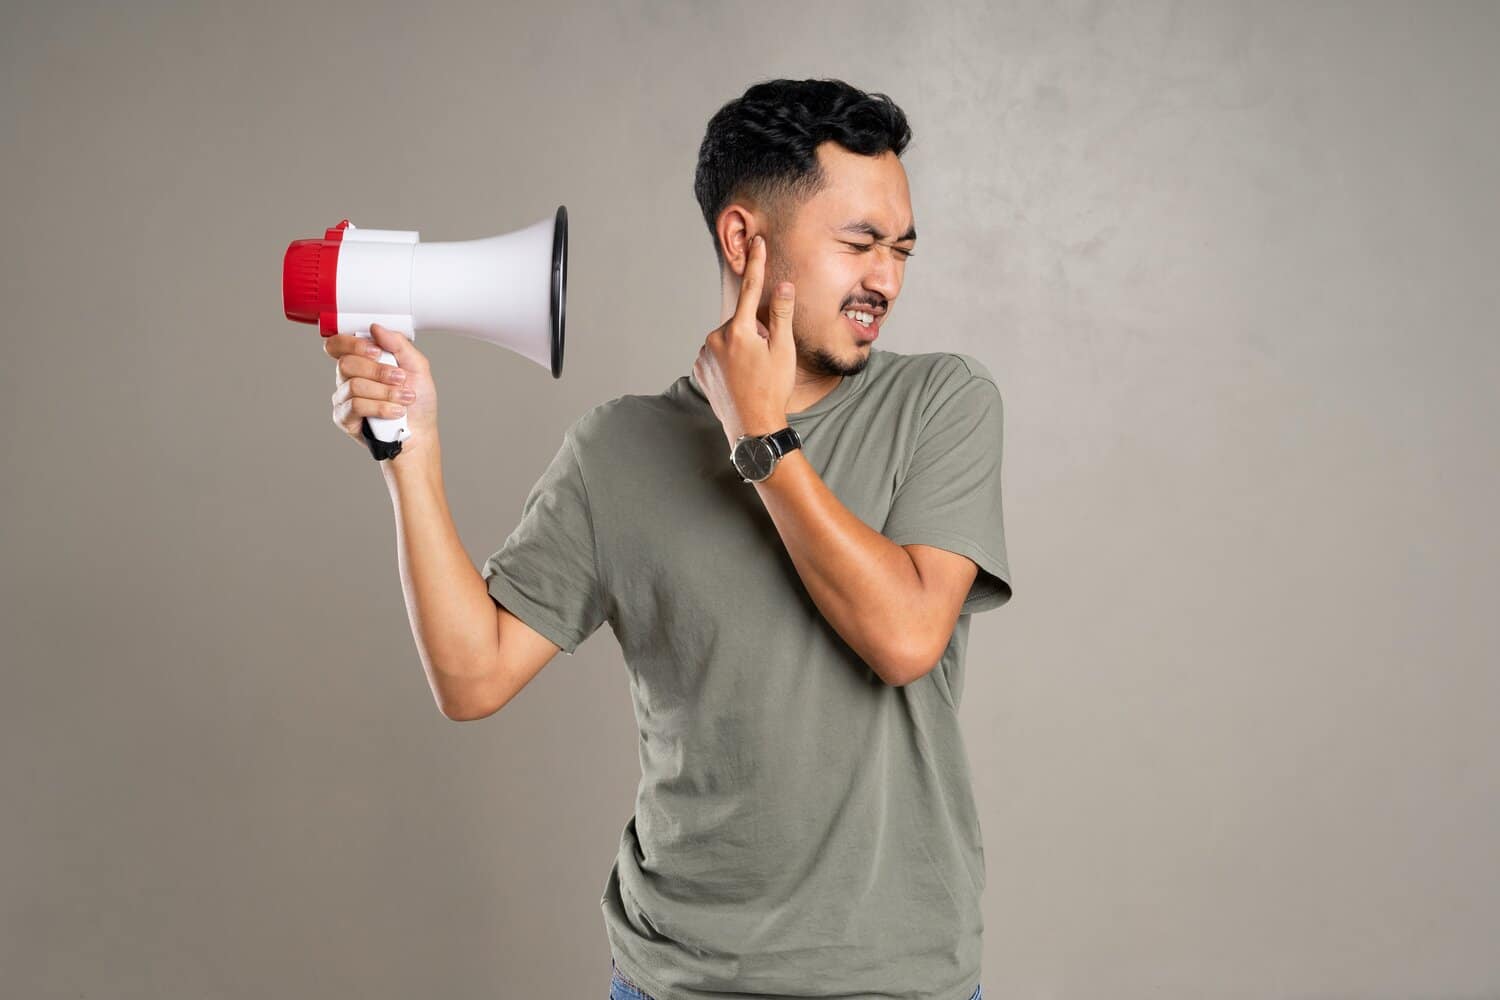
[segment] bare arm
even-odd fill
[[[887,684],[902,686],[919,678],[934,667],[957,621],[961,605],[978,569],[968,558],[945,552],[951,559],[923,557],[920,563],[909,548],[897,544],[869,526],[844,506],[817,474],[801,448],[783,458],[769,477],[755,485],[811,598],[832,626]]]
[[[414,640],[436,702],[445,716],[456,721],[482,718],[502,708],[560,649],[495,602],[463,548],[447,505],[442,479],[435,387],[427,360],[405,334],[373,324],[370,338],[338,333],[324,339],[324,352],[336,360],[336,389],[332,398],[334,423],[364,451],[361,427],[363,418],[406,416],[412,432],[398,455],[380,464],[395,509],[400,575]],[[392,352],[396,366],[379,363],[382,350]]]
[[[412,632],[423,667],[440,710],[449,718],[460,722],[482,718],[499,710],[559,652],[559,647],[495,602],[462,545],[446,501],[441,472],[441,450],[434,435],[429,435],[423,447],[414,447],[381,464],[396,514],[399,569]]]

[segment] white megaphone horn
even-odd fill
[[[345,219],[319,239],[298,239],[289,244],[283,263],[284,313],[289,320],[317,325],[321,335],[350,334],[372,340],[371,323],[398,330],[414,341],[418,331],[437,329],[490,342],[530,359],[560,378],[563,362],[567,259],[567,211],[559,205],[554,216],[506,234],[467,241],[421,243],[417,231],[359,229]],[[398,418],[366,417],[361,429],[375,459],[395,457],[410,434],[405,415]],[[395,366],[395,356],[383,351],[379,362]]]

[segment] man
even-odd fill
[[[559,451],[524,502],[521,522],[476,575],[447,514],[437,454],[436,397],[425,360],[405,338],[381,328],[376,338],[410,374],[412,446],[382,465],[397,508],[402,578],[418,647],[439,705],[451,719],[481,719],[505,705],[560,649],[570,654],[606,620],[622,647],[640,731],[641,784],[601,901],[618,995],[666,1000],[820,996],[960,1000],[979,996],[984,851],[958,719],[970,613],[1000,606],[1011,597],[1001,507],[1002,396],[977,359],[944,350],[902,355],[873,346],[898,297],[917,236],[901,156],[912,134],[898,106],[833,79],[757,83],[713,115],[700,150],[695,189],[721,265],[724,322],[705,339],[691,370],[657,394],[620,396],[594,407],[566,431]],[[342,355],[334,419],[358,441],[361,416],[390,414],[391,390],[373,360]]]

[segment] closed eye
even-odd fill
[[[872,249],[877,244],[863,244],[845,243],[847,245],[859,250],[864,251]],[[904,259],[909,258],[914,256],[914,251],[901,248],[892,248],[897,252],[902,254]]]

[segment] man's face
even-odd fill
[[[793,335],[801,368],[818,375],[853,375],[869,362],[871,337],[881,328],[902,286],[906,253],[915,246],[914,223],[906,175],[898,157],[889,151],[874,157],[853,153],[828,140],[815,150],[830,183],[799,207],[787,231],[767,233],[767,277],[763,287],[762,322],[768,321],[770,296],[779,280],[795,283]],[[874,315],[874,324],[867,329],[843,314],[845,309],[858,309]]]

